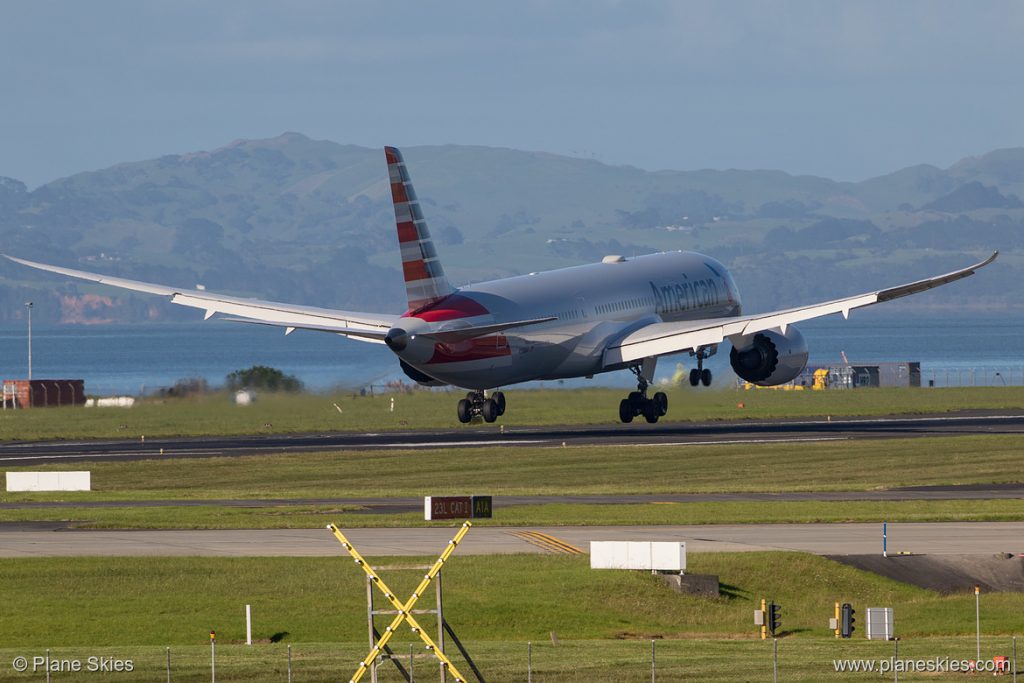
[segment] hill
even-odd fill
[[[913,306],[1017,307],[1021,249],[1024,245],[1024,149],[1002,150],[964,160],[945,170],[921,165],[855,184],[768,170],[649,171],[538,152],[453,145],[403,149],[449,276],[460,283],[593,261],[608,253],[630,254],[669,249],[697,249],[720,258],[732,268],[751,310],[848,294],[956,267],[998,248],[1005,256],[981,278],[911,301]],[[16,179],[0,179],[0,250],[19,256],[157,282],[214,289],[279,300],[367,310],[400,310],[404,300],[387,179],[381,151],[287,133],[271,139],[237,141],[217,149],[122,164],[57,180],[30,191]],[[22,301],[33,299],[40,319],[77,321],[166,319],[190,314],[154,304],[154,300],[56,280],[7,263],[0,265],[0,321],[22,315]]]

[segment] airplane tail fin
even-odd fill
[[[446,297],[455,291],[447,279],[438,257],[429,231],[400,151],[393,147],[385,147],[402,261],[403,272],[406,285],[409,309],[415,310]]]

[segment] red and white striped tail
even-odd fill
[[[415,310],[448,296],[455,291],[449,283],[439,260],[402,156],[397,148],[385,147],[404,275],[406,285],[409,309]]]

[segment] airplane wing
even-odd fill
[[[747,316],[650,324],[629,333],[606,348],[603,360],[603,367],[616,367],[648,357],[654,357],[721,343],[725,338],[738,339],[755,333],[777,328],[783,331],[791,324],[835,313],[848,317],[850,310],[915,294],[968,277],[977,270],[992,263],[999,254],[995,251],[990,257],[974,265],[942,275],[890,288],[807,306]]]
[[[130,290],[170,297],[172,303],[205,310],[206,320],[218,313],[239,316],[235,320],[284,327],[289,332],[293,329],[306,329],[331,332],[363,341],[382,343],[387,332],[399,319],[398,315],[352,312],[235,297],[205,291],[170,287],[44,264],[4,255],[7,259],[26,266],[71,277]]]

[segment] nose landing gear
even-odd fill
[[[492,423],[505,412],[506,402],[503,392],[494,392],[488,399],[482,391],[468,392],[465,399],[460,400],[457,406],[457,417],[460,423],[470,423],[476,415],[482,416],[485,422]]]
[[[656,392],[652,398],[647,398],[648,381],[641,372],[641,368],[630,368],[638,377],[638,390],[631,393],[619,403],[619,419],[624,423],[629,423],[633,421],[634,417],[642,415],[648,423],[655,423],[667,413],[668,403],[667,395],[663,392]]]

